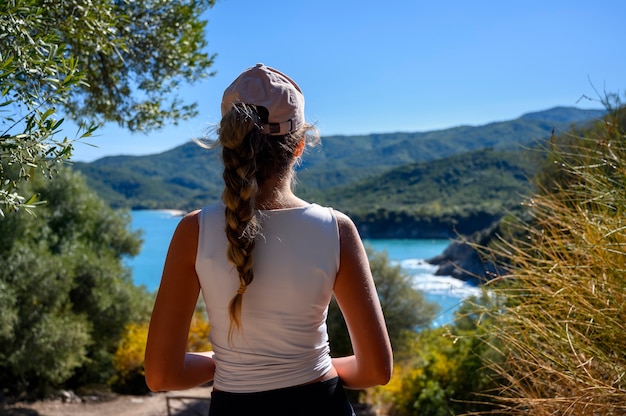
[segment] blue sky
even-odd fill
[[[132,134],[113,125],[104,126],[92,137],[76,144],[73,160],[90,161],[109,155],[158,153],[172,148],[202,134],[219,120],[219,105],[223,91],[242,70],[261,62],[285,72],[301,86],[305,96],[307,120],[316,124],[322,136],[438,130],[461,125],[478,125],[517,118],[525,113],[560,106],[576,106],[582,108],[601,108],[596,91],[618,93],[623,100],[626,86],[626,56],[623,45],[626,38],[626,1],[620,0],[524,0],[489,1],[450,0],[443,2],[415,0],[360,1],[346,0],[217,0],[216,5],[206,13],[208,52],[217,54],[214,67],[217,75],[180,91],[187,100],[199,102],[200,116],[149,134]],[[75,128],[69,122],[62,133],[74,138]]]

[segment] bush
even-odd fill
[[[109,382],[116,392],[126,394],[147,394],[149,390],[145,382],[144,359],[145,348],[147,340],[149,323],[145,322],[140,324],[131,323],[126,326],[124,335],[114,356],[113,363],[115,374]],[[209,341],[210,325],[202,311],[197,310],[192,319],[187,346],[188,351],[208,351],[213,350]]]
[[[126,327],[123,337],[113,358],[113,366],[115,373],[110,383],[115,391],[124,394],[145,394],[149,392],[145,380],[145,374],[143,366],[145,347],[147,341],[148,329],[148,324],[129,323]]]
[[[391,416],[407,416],[411,415],[442,416],[484,411],[491,408],[484,394],[495,387],[494,372],[485,366],[484,362],[493,358],[493,345],[488,333],[491,324],[489,320],[484,320],[480,311],[490,307],[491,299],[486,296],[480,299],[467,300],[457,313],[456,325],[433,329],[424,329],[413,336],[408,353],[395,364],[394,373],[389,384],[377,388],[370,391],[368,400],[376,405],[382,413]]]
[[[129,271],[122,265],[122,256],[136,254],[139,248],[139,236],[128,231],[129,216],[111,210],[88,189],[82,177],[63,168],[52,180],[37,178],[30,184],[32,193],[40,194],[48,203],[38,208],[36,216],[24,211],[16,212],[0,221],[0,289],[0,386],[12,394],[43,396],[55,388],[105,382],[112,374],[112,358],[126,323],[148,319],[151,297],[144,289],[133,285]]]
[[[417,329],[429,326],[438,311],[438,305],[427,301],[424,297],[422,292],[413,287],[413,278],[398,265],[392,265],[386,252],[379,252],[367,247],[370,266],[381,304],[394,353],[401,353],[405,348],[407,333],[412,333]],[[334,298],[330,306],[328,316],[328,329],[332,356],[342,356],[352,354],[351,346],[346,324]]]

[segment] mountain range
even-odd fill
[[[560,134],[603,117],[605,110],[556,107],[551,109],[526,114],[514,120],[495,122],[479,126],[461,126],[426,132],[403,132],[322,137],[321,145],[307,150],[298,169],[297,193],[306,199],[343,210],[353,216],[365,237],[420,237],[447,236],[479,229],[519,204],[521,195],[530,191],[528,179],[534,172],[542,154],[535,147],[553,134]],[[176,209],[191,210],[220,199],[222,188],[222,170],[219,148],[207,150],[192,141],[162,153],[143,156],[109,156],[89,163],[73,162],[74,168],[84,174],[90,187],[112,206],[136,209]]]

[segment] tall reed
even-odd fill
[[[624,132],[626,108],[611,110],[607,118],[586,131],[553,137],[547,146],[549,163],[537,179],[538,193],[527,201],[531,220],[508,225],[515,228],[517,237],[512,240],[503,240],[490,249],[494,259],[503,259],[509,270],[490,284],[493,295],[506,299],[505,306],[494,314],[493,334],[505,361],[491,364],[504,381],[494,398],[504,414],[561,415],[626,415],[626,136]]]

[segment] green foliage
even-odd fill
[[[480,299],[470,299],[460,308],[454,325],[440,328],[425,329],[414,335],[409,342],[407,352],[396,362],[393,377],[389,384],[372,390],[368,395],[368,400],[374,403],[386,414],[393,416],[425,415],[438,416],[464,414],[490,410],[489,400],[483,395],[496,386],[493,376],[494,372],[485,366],[485,362],[494,359],[494,348],[486,332],[492,327],[490,321],[482,318],[480,311],[489,306],[491,302],[487,296]]]
[[[438,311],[438,305],[431,303],[424,299],[422,292],[413,287],[413,278],[398,265],[392,265],[386,253],[378,252],[368,248],[368,256],[373,277],[376,285],[392,345],[395,353],[401,353],[405,348],[407,333],[411,333],[420,328],[424,328],[430,325]],[[332,355],[339,356],[352,354],[349,337],[345,323],[336,302],[333,300],[329,309],[328,320],[328,329]]]
[[[61,162],[70,156],[73,143],[66,138],[56,139],[64,119],[57,119],[55,106],[67,100],[71,90],[83,81],[78,69],[78,61],[67,53],[67,48],[52,30],[47,30],[51,25],[49,11],[31,1],[5,1],[0,4],[0,110],[3,114],[0,118],[0,216],[23,207],[32,208],[36,202],[36,196],[20,192],[19,188],[35,174],[40,172],[47,176],[53,175]],[[86,127],[83,136],[87,136],[93,131],[91,127]]]
[[[67,42],[70,53],[80,58],[81,68],[85,75],[85,82],[67,106],[69,113],[79,117],[90,117],[95,114],[103,120],[117,123],[133,131],[160,128],[167,122],[176,124],[180,121],[196,115],[196,103],[185,104],[176,93],[181,81],[191,83],[213,74],[208,71],[215,57],[205,52],[207,45],[204,30],[207,22],[200,19],[201,14],[214,5],[214,0],[192,0],[171,2],[153,1],[76,1],[64,1],[60,7],[55,7],[54,21],[58,22],[58,35]]]
[[[527,158],[522,151],[495,151],[491,149],[483,149],[428,162],[404,165],[388,172],[347,186],[334,188],[324,193],[323,198],[334,201],[340,201],[342,209],[349,209],[356,215],[381,209],[392,211],[409,207],[427,214],[441,216],[446,213],[452,213],[454,208],[465,210],[501,212],[519,201],[520,194],[529,193],[528,176],[533,174],[535,162]]]
[[[405,238],[452,237],[459,233],[467,234],[489,226],[506,212],[519,206],[522,195],[531,192],[527,177],[532,174],[536,161],[524,159],[522,152],[498,152],[486,149],[436,161],[404,166],[353,184],[302,195],[322,204],[333,206],[346,212],[351,216],[364,236],[370,238],[390,237]],[[105,158],[93,163],[75,165],[88,177],[89,184],[114,206],[125,206],[129,203],[134,209],[172,207],[190,210],[219,199],[223,186],[220,177],[222,170],[217,150],[206,153],[191,142],[165,153],[149,156],[130,156]],[[475,195],[482,195],[481,201],[476,201]]]
[[[549,137],[552,128],[570,125],[565,121],[551,122],[552,110],[536,114],[532,121],[521,119],[484,126],[456,128],[424,133],[405,133],[373,134],[365,136],[336,136],[324,137],[321,146],[308,150],[298,170],[298,192],[311,199],[323,200],[328,191],[333,193],[333,203],[347,190],[352,198],[359,192],[348,186],[332,191],[336,187],[356,183],[366,178],[380,191],[386,190],[383,181],[394,180],[394,185],[402,184],[402,177],[422,175],[428,184],[423,188],[405,188],[396,196],[395,187],[391,193],[394,205],[407,206],[426,198],[433,190],[443,198],[455,194],[442,188],[448,180],[458,190],[464,191],[464,184],[458,176],[474,169],[482,170],[467,179],[469,186],[477,186],[490,174],[501,174],[511,168],[512,172],[502,179],[502,184],[485,198],[489,201],[504,189],[508,198],[514,180],[526,182],[525,172],[533,166],[534,161],[516,156],[516,151],[542,137]],[[208,151],[190,142],[161,154],[136,157],[122,156],[104,158],[91,163],[77,163],[75,167],[86,174],[91,186],[109,201],[125,201],[125,207],[135,207],[143,202],[159,208],[188,208],[185,201],[198,197],[200,201],[215,201],[220,197],[222,168],[219,156],[219,149]],[[563,109],[567,115],[566,120],[590,120],[599,113],[591,110]],[[136,185],[134,191],[146,197],[142,199],[124,191],[124,183],[132,176]],[[161,195],[143,190],[151,188],[150,178],[163,183]],[[364,208],[349,210],[356,212],[364,211],[377,198],[373,197],[365,204],[360,202],[356,205]],[[487,148],[486,152],[458,158],[449,157]],[[178,192],[185,196],[176,206],[169,205]],[[438,151],[434,143],[446,142],[446,151]],[[431,180],[430,174],[431,168],[437,170]],[[425,164],[442,159],[434,165]],[[347,207],[353,199],[343,202]],[[390,170],[400,168],[398,172]]]
[[[195,104],[185,104],[175,93],[180,81],[193,82],[210,75],[208,71],[214,58],[205,52],[204,23],[199,16],[214,4],[214,0],[196,0],[171,2],[149,1],[95,1],[9,0],[0,2],[0,162],[0,215],[23,208],[33,208],[37,203],[37,196],[24,193],[20,188],[37,173],[49,177],[55,174],[60,164],[71,156],[73,142],[89,136],[94,132],[96,121],[112,121],[132,130],[146,130],[162,127],[167,120],[174,123],[196,115]],[[74,139],[58,138],[64,120],[56,116],[58,106],[78,121],[80,127]]]
[[[37,209],[37,216],[22,211],[7,217],[0,224],[0,256],[2,263],[0,270],[0,318],[0,386],[13,393],[45,394],[51,387],[89,381],[106,381],[112,374],[111,359],[127,322],[144,320],[149,314],[151,298],[144,289],[133,285],[129,272],[122,264],[123,256],[136,254],[139,249],[139,235],[128,232],[129,216],[114,211],[97,198],[78,174],[63,168],[52,180],[36,177],[28,190],[49,202]]]
[[[110,382],[116,392],[127,394],[146,394],[149,390],[145,382],[144,359],[145,347],[147,342],[149,321],[139,323],[131,323],[126,326],[124,334],[115,353],[113,364],[115,373]],[[187,351],[198,352],[212,351],[212,347],[209,340],[210,326],[203,306],[200,301],[191,321],[187,345]]]
[[[484,149],[430,162],[407,165],[392,170],[386,173],[349,185],[331,189],[320,195],[321,203],[329,204],[349,214],[354,220],[362,234],[369,238],[452,238],[459,234],[467,235],[490,226],[507,212],[518,209],[523,195],[527,195],[531,189],[527,178],[534,173],[536,162],[527,158],[525,152],[508,152]]]
[[[74,117],[90,119],[94,116],[103,121],[113,121],[132,130],[143,130],[161,127],[166,121],[176,122],[196,115],[195,104],[186,104],[175,94],[180,82],[193,82],[211,75],[209,69],[215,57],[205,52],[207,44],[204,32],[206,22],[199,17],[214,4],[214,0],[193,0],[172,2],[152,1],[112,1],[74,0],[61,2],[48,0],[11,0],[3,3],[0,13],[4,17],[0,26],[3,30],[2,55],[16,60],[16,67],[10,80],[19,96],[30,95],[37,99],[48,96],[63,104],[68,113]],[[76,71],[80,72],[80,78],[65,78]],[[63,96],[57,88],[71,86]],[[18,83],[18,79],[29,79],[24,84]]]
[[[561,108],[525,116],[516,120],[475,127],[465,127],[425,133],[374,134],[366,136],[336,136],[324,138],[321,147],[308,150],[298,171],[298,193],[306,199],[341,209],[353,218],[363,236],[370,238],[388,237],[413,238],[453,237],[460,233],[466,235],[490,225],[508,211],[519,206],[523,196],[531,192],[528,177],[534,174],[540,153],[522,150],[521,146],[531,144],[540,137],[548,137],[552,128],[567,125],[574,121],[582,123],[603,112]],[[137,157],[124,156],[103,158],[92,163],[76,163],[76,168],[85,174],[91,187],[112,205],[136,208],[170,208],[191,210],[219,199],[223,188],[219,149],[207,151],[191,142],[161,154]]]
[[[210,202],[219,200],[223,187],[222,172],[223,168],[218,149],[208,151],[191,142],[164,153],[145,156],[124,156],[104,158],[92,163],[75,163],[75,168],[84,174],[90,187],[114,207],[130,207],[136,209],[147,209],[170,208],[191,210]]]
[[[527,201],[532,220],[514,224],[519,228],[512,235],[521,236],[494,246],[494,256],[504,259],[510,268],[494,285],[492,291],[508,301],[503,308],[494,310],[494,335],[499,341],[505,363],[492,366],[504,380],[497,398],[505,414],[560,415],[610,415],[626,413],[626,387],[623,376],[626,371],[625,305],[626,301],[624,217],[626,213],[626,108],[614,108],[604,120],[587,129],[564,136],[554,136],[547,145],[550,151],[547,164],[538,179],[539,192]]]
[[[550,136],[552,129],[559,131],[569,130],[571,123],[583,124],[600,117],[605,111],[593,110],[583,110],[562,107],[536,113],[528,114],[514,120],[490,123],[482,126],[462,126],[441,130],[424,132],[373,134],[362,136],[336,136],[324,137],[320,148],[311,150],[304,158],[300,178],[308,190],[325,189],[342,185],[371,176],[384,173],[395,167],[447,158],[451,156],[487,148],[491,148],[497,151],[518,150]]]

